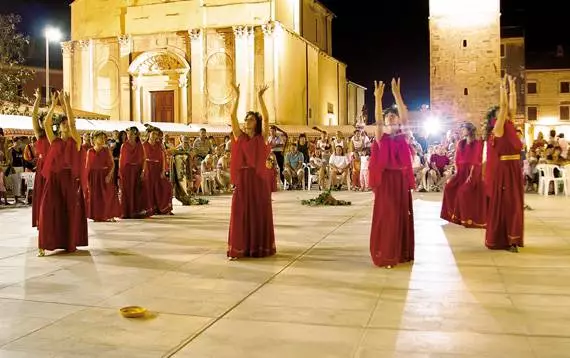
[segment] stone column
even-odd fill
[[[119,49],[119,94],[120,98],[119,103],[120,108],[119,113],[119,120],[124,121],[136,120],[138,118],[132,118],[131,113],[131,78],[129,73],[130,57],[132,50],[132,38],[128,35],[118,35]]]
[[[133,98],[132,96],[133,103],[132,120],[136,122],[143,123],[143,119],[142,116],[143,112],[142,89],[142,78],[138,77],[133,78],[132,90]]]
[[[80,103],[77,105],[82,109],[88,111],[93,111],[94,105],[93,73],[93,46],[91,40],[79,40],[80,56],[80,73],[78,76],[80,79],[80,85],[77,89],[79,92]]]
[[[189,31],[191,42],[191,100],[192,110],[191,123],[205,123],[206,121],[205,85],[204,81],[205,67],[205,35],[203,30],[199,29],[193,29]]]
[[[270,87],[264,97],[269,114],[269,119],[270,123],[277,123],[277,107],[278,89],[278,63],[276,55],[276,32],[275,34],[276,27],[276,23],[270,22],[261,26],[264,34],[264,42],[263,46],[264,52],[264,61],[263,65],[264,83],[270,84]]]
[[[254,30],[252,26],[234,26],[235,44],[235,72],[236,84],[240,84],[240,102],[238,106],[238,118],[244,118],[247,111],[254,109],[255,101],[254,64],[254,58],[255,54],[254,47]]]
[[[180,90],[179,103],[180,103],[179,108],[180,113],[179,118],[180,123],[189,124],[188,117],[188,93],[187,89],[188,83],[188,77],[187,73],[185,73],[180,75],[179,80],[179,86]]]
[[[61,43],[62,48],[63,62],[63,90],[70,94],[71,105],[73,106],[74,102],[74,97],[75,91],[73,85],[73,74],[74,68],[73,64],[74,42],[70,41]]]

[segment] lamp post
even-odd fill
[[[46,91],[45,95],[46,101],[46,105],[48,105],[50,100],[49,79],[49,42],[55,42],[60,41],[62,36],[60,30],[55,28],[48,27],[45,31],[46,56],[46,71],[45,75],[46,83]]]

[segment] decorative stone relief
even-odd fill
[[[275,25],[273,22],[269,22],[267,23],[262,25],[262,30],[265,36],[272,36],[275,30]]]
[[[83,51],[88,50],[90,46],[91,42],[91,40],[81,40],[77,43],[79,43],[79,48]]]
[[[192,41],[196,41],[200,39],[201,37],[201,29],[197,28],[193,29],[192,29],[189,31],[190,37]]]
[[[179,79],[179,83],[178,84],[180,88],[186,88],[188,85],[188,79],[187,75],[181,75]]]
[[[208,100],[214,104],[220,105],[227,104],[231,99],[232,95],[233,69],[234,65],[232,59],[226,52],[221,51],[210,54],[206,62],[206,84],[205,88]]]
[[[131,53],[132,49],[132,39],[130,35],[119,35],[118,38],[121,56],[125,56]]]
[[[72,41],[66,41],[68,42],[62,42],[61,44],[63,56],[70,56],[73,54],[74,50],[74,42]]]
[[[144,73],[153,72],[158,72],[169,71],[183,68],[182,64],[181,64],[174,58],[165,54],[153,56],[142,62],[139,68],[140,72]]]

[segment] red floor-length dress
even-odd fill
[[[34,179],[34,185],[32,201],[32,227],[37,227],[39,223],[39,216],[40,206],[42,198],[45,185],[45,178],[42,173],[43,167],[44,162],[49,150],[50,145],[48,140],[46,136],[42,136],[38,138],[35,147],[37,156],[36,173]]]
[[[145,174],[145,179],[148,190],[149,202],[153,214],[161,215],[165,215],[172,212],[172,202],[173,192],[171,182],[164,176],[165,154],[166,156],[162,143],[151,144],[147,141],[143,145],[147,166]]]
[[[487,158],[485,179],[489,203],[487,211],[487,220],[485,244],[490,249],[507,249],[514,245],[524,247],[523,233],[524,229],[524,183],[523,176],[520,166],[520,154],[523,146],[517,134],[514,124],[510,121],[506,121],[504,128],[504,135],[500,137],[490,136],[487,143]]]
[[[111,152],[108,148],[103,148],[98,151],[94,148],[90,148],[87,153],[86,163],[87,181],[87,202],[89,206],[87,212],[89,218],[97,222],[104,222],[120,216],[120,206],[113,178],[109,183],[106,179],[113,167],[113,160]]]
[[[146,184],[141,176],[143,168],[144,159],[144,151],[142,143],[138,142],[132,144],[128,141],[122,144],[119,165],[121,200],[121,204],[122,218],[143,218],[148,217],[152,214],[148,199],[148,192]]]
[[[258,135],[251,138],[243,134],[233,142],[231,148],[231,179],[235,187],[232,199],[229,235],[227,256],[232,258],[247,257],[265,257],[276,253],[271,196],[272,187],[269,182],[269,170],[266,166],[266,160],[270,152],[270,148],[265,142],[262,136]]]
[[[81,169],[81,157],[74,139],[70,138],[66,140],[56,138],[52,142],[44,163],[42,171],[46,181],[44,186],[39,218],[39,248],[47,250],[65,249],[69,252],[75,251],[79,247],[88,245],[87,219],[86,218],[84,197],[80,181]]]
[[[374,203],[371,234],[370,239],[370,252],[374,264],[381,267],[390,266],[414,260],[414,229],[412,199],[411,190],[416,186],[412,166],[411,151],[404,134],[399,133],[395,135],[384,134],[379,143],[375,140],[371,146],[371,155],[369,165],[369,176],[370,186],[374,192]]]
[[[483,142],[478,139],[468,144],[466,139],[464,139],[457,144],[456,159],[457,172],[445,186],[441,214],[441,218],[447,221],[470,228],[480,228],[485,227],[487,200],[482,174],[482,160]],[[471,169],[472,171],[470,180],[467,182]]]
[[[86,166],[87,154],[89,150],[93,147],[88,144],[82,144],[80,149],[81,167],[81,183],[85,201],[85,205],[87,212],[86,212],[89,217],[89,211],[90,206],[88,202],[88,196],[86,195],[88,188],[88,182]]]

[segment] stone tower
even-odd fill
[[[429,20],[430,34],[430,92],[431,108],[434,114],[440,117],[446,125],[451,125],[455,122],[470,121],[476,124],[480,123],[489,107],[498,104],[499,97],[500,71],[500,0],[429,0],[430,16]]]

